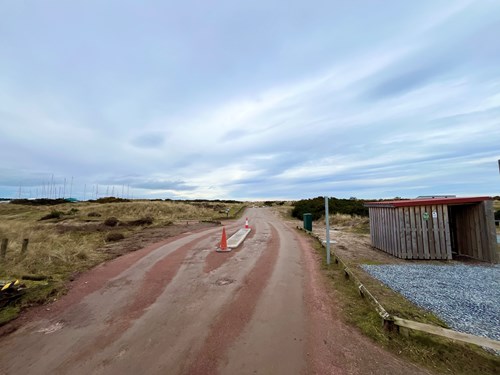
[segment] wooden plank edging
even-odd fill
[[[428,324],[421,323],[400,318],[396,316],[393,316],[394,324],[398,326],[439,336],[454,340],[470,343],[480,346],[500,351],[500,341],[493,340],[488,338],[465,333],[460,332]]]
[[[362,297],[368,297],[370,301],[374,306],[376,311],[384,321],[384,326],[390,325],[394,325],[446,338],[451,340],[455,340],[473,344],[495,350],[500,352],[500,341],[480,336],[460,332],[433,325],[427,324],[405,319],[395,316],[390,315],[377,300],[346,265],[344,261],[338,257],[336,253],[331,250],[336,264],[340,263],[347,278],[352,278]],[[318,236],[312,232],[307,231],[297,225],[297,228],[304,231],[308,234],[317,239],[323,247],[326,247]]]

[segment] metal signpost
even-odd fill
[[[326,251],[327,265],[330,265],[330,238],[329,219],[329,215],[328,198],[329,197],[325,196],[325,212],[326,232]]]

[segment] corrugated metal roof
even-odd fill
[[[364,203],[365,207],[406,207],[426,205],[452,205],[473,203],[477,203],[492,199],[491,197],[484,196],[480,197],[469,197],[455,198],[457,197],[443,198],[419,199],[404,200],[386,201],[368,202]]]

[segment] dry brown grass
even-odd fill
[[[109,255],[97,250],[106,244],[106,235],[116,228],[105,228],[101,225],[107,218],[116,217],[120,223],[132,222],[148,217],[153,219],[152,226],[163,226],[179,220],[216,220],[227,215],[219,213],[222,208],[231,208],[230,215],[233,215],[241,208],[242,204],[220,204],[214,206],[196,203],[155,201],[136,201],[102,204],[85,202],[81,203],[70,203],[52,206],[28,206],[9,204],[0,204],[0,238],[9,238],[9,243],[6,259],[0,262],[0,279],[19,277],[25,274],[45,274],[56,278],[63,279],[73,272],[87,269],[107,259]],[[59,219],[40,221],[38,220],[52,211],[60,211],[66,213]],[[119,227],[116,227],[126,235],[142,229],[140,225]],[[29,248],[25,257],[20,254],[21,245],[24,238],[29,238]],[[99,213],[101,217],[89,217],[88,213]]]
[[[127,202],[99,204],[90,202],[61,204],[52,206],[31,206],[1,203],[0,208],[0,239],[7,238],[9,242],[5,259],[0,259],[0,280],[8,280],[26,275],[38,275],[49,276],[48,280],[40,282],[25,282],[29,287],[26,294],[14,304],[0,309],[0,325],[16,318],[22,308],[33,304],[42,303],[64,291],[66,282],[72,275],[86,270],[106,260],[122,254],[127,251],[110,251],[107,239],[114,238],[119,247],[118,233],[126,238],[135,234],[147,227],[157,227],[160,231],[176,221],[201,221],[220,220],[227,217],[225,210],[230,208],[229,217],[235,217],[241,214],[244,204],[231,204],[199,202],[131,201]],[[53,211],[63,212],[58,219],[39,220]],[[26,238],[30,239],[27,254],[21,254],[22,241]],[[117,226],[107,226],[103,223],[112,216],[118,219]]]
[[[334,214],[329,216],[330,226],[332,226],[347,231],[365,234],[369,234],[369,218],[356,215]]]

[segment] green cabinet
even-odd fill
[[[310,213],[305,213],[304,215],[303,213],[304,228],[305,230],[312,231],[312,214]]]

